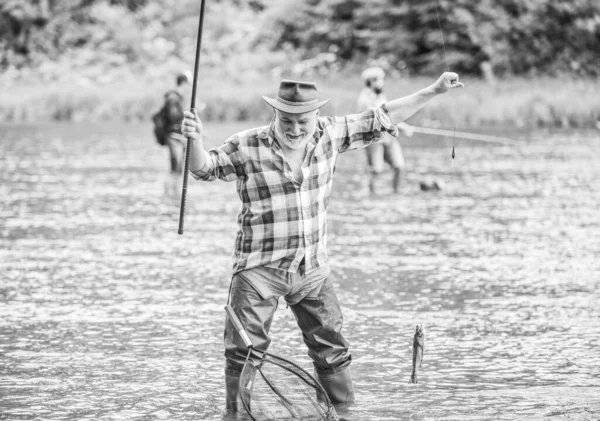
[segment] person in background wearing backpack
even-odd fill
[[[162,122],[164,133],[163,144],[168,147],[170,164],[170,175],[165,186],[165,192],[168,194],[176,194],[179,181],[183,173],[186,143],[186,139],[181,133],[181,124],[183,117],[184,102],[192,77],[190,73],[186,71],[181,73],[176,76],[176,87],[166,92],[164,96],[164,104],[159,113]]]

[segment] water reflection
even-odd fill
[[[345,154],[339,162],[330,218],[330,250],[339,296],[345,311],[345,331],[352,345],[358,402],[339,412],[347,420],[436,419],[597,419],[600,412],[599,294],[600,280],[600,173],[597,133],[517,133],[523,147],[460,144],[454,169],[443,141],[417,138],[404,142],[409,177],[400,194],[369,198],[363,175],[367,170],[363,153]],[[0,419],[137,419],[220,420],[224,417],[222,327],[238,201],[231,183],[190,184],[185,236],[177,236],[178,199],[163,196],[167,159],[165,151],[154,145],[147,127],[115,126],[52,126],[0,128],[0,277],[0,386],[2,390]],[[290,357],[308,367],[309,361],[291,313],[282,304],[275,317],[273,351]],[[408,384],[413,326],[424,323],[428,335],[419,384]],[[445,191],[421,193],[418,183],[424,176],[445,180]],[[234,126],[212,127],[215,140],[238,129]]]

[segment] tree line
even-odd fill
[[[466,74],[525,75],[559,75],[567,73],[585,76],[598,76],[600,72],[600,2],[595,0],[248,0],[207,0],[205,48],[208,66],[220,67],[230,58],[242,53],[260,55],[253,65],[272,66],[278,60],[290,60],[281,51],[291,51],[295,60],[308,60],[324,53],[338,68],[376,58],[392,69],[419,74],[437,73],[447,67]],[[122,65],[145,68],[158,59],[189,61],[195,33],[200,0],[0,0],[0,66],[5,69],[10,66],[35,68],[46,61],[84,55],[91,64],[106,56]]]

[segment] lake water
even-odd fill
[[[329,247],[334,279],[345,316],[344,331],[351,345],[357,402],[339,412],[346,420],[599,420],[600,412],[600,132],[538,132],[506,132],[520,143],[519,147],[457,140],[455,166],[450,165],[451,139],[414,136],[403,141],[408,172],[400,195],[388,194],[391,174],[384,175],[381,197],[368,196],[364,150],[346,154],[340,158],[329,215]],[[221,420],[224,416],[224,386],[222,333],[238,202],[233,183],[190,183],[185,235],[177,235],[179,201],[164,194],[168,152],[154,143],[149,126],[105,125],[0,126],[0,420]],[[290,310],[280,304],[273,327],[273,351],[310,368],[311,364]],[[426,349],[418,384],[410,384],[412,336],[417,323],[426,326]],[[211,145],[249,124],[207,125]],[[445,182],[442,192],[420,191],[419,182],[429,177]]]

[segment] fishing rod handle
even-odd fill
[[[183,178],[183,183],[181,201],[178,234],[182,235],[184,231],[184,223],[185,211],[187,195],[187,191],[189,172],[190,161],[192,141],[191,137],[187,137],[187,141]],[[193,107],[189,110],[196,116],[196,111]]]
[[[233,308],[228,304],[225,306],[225,310],[231,321],[235,329],[240,336],[244,342],[247,348],[254,347],[241,322],[237,316]]]

